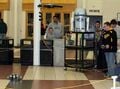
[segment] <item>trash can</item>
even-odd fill
[[[43,66],[53,66],[53,41],[51,40],[41,40],[40,45],[40,65]]]
[[[12,39],[0,39],[2,42],[0,45],[0,64],[12,64],[13,62],[14,57],[12,56],[14,55],[13,50],[14,40]]]
[[[33,40],[29,39],[21,39],[20,44],[20,61],[21,65],[33,65]]]

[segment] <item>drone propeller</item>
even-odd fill
[[[55,8],[56,7],[60,8],[64,7],[59,5],[53,4],[48,4],[44,5],[44,7],[49,8]]]
[[[38,7],[42,7],[51,8],[62,8],[64,6],[53,4],[46,4],[42,5],[38,5]]]

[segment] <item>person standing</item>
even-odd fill
[[[109,22],[111,23],[111,27],[115,30],[118,28],[116,28],[117,26],[117,21],[114,19],[113,19]]]
[[[46,33],[46,39],[49,40],[53,40],[53,48],[54,46],[53,50],[54,48],[53,52],[54,56],[53,61],[53,65],[56,66],[64,66],[64,39],[62,39],[64,35],[64,31],[63,26],[59,21],[59,17],[55,15],[53,18],[53,22],[50,23],[47,28]]]
[[[96,21],[95,25],[95,29],[96,41],[99,42],[101,34],[101,30],[102,32],[100,21]]]
[[[0,39],[5,39],[6,38],[7,28],[7,24],[2,20],[4,19],[0,19]],[[0,41],[0,45],[2,42],[3,41]]]
[[[120,47],[120,26],[119,22],[118,22],[114,19],[112,19],[110,23],[111,23],[111,27],[116,31],[117,35],[117,40],[118,38],[117,42],[118,46],[117,44],[118,48],[119,51]]]
[[[53,22],[51,22],[48,26],[46,30],[46,39],[52,40],[55,39],[59,39],[63,38],[64,34],[64,32],[63,25],[59,22],[59,18],[57,16],[53,16]]]
[[[102,45],[102,39],[104,31],[105,30],[101,28],[101,24],[100,21],[96,21],[95,26],[95,42],[96,46],[95,44],[96,49],[95,47],[96,50],[95,55],[96,59],[96,63],[95,68],[97,67],[98,70],[99,68],[102,72],[106,73],[107,71],[107,65],[104,52],[103,49],[102,50],[100,46]]]
[[[7,24],[2,20],[4,19],[0,19],[0,38],[3,39],[6,37],[7,29]]]
[[[105,33],[103,35],[103,43],[102,47],[105,53],[106,60],[108,69],[107,76],[110,76],[108,77],[115,75],[115,70],[116,64],[115,63],[116,59],[117,45],[117,36],[116,32],[112,27],[111,29],[111,24],[109,22],[105,22],[104,25]]]
[[[95,62],[95,67],[94,65],[95,69],[97,67],[98,69],[99,63],[99,59],[98,61],[99,56],[98,58],[99,54],[99,47],[98,46],[101,34],[100,21],[97,21],[96,20],[94,29],[95,33],[95,57],[96,61]],[[100,62],[100,64],[101,64],[101,63]]]

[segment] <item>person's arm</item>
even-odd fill
[[[64,36],[64,28],[62,24],[61,25],[61,38],[65,37]]]
[[[7,32],[8,27],[7,29],[7,23],[6,25],[6,30],[5,35]]]
[[[45,32],[44,38],[47,39],[47,37],[49,25],[48,25]]]
[[[52,34],[52,31],[50,31],[51,26],[52,28],[52,23],[50,23],[46,29],[45,36],[46,39],[49,39],[48,36],[51,32]]]
[[[112,36],[113,42],[112,40],[111,46],[112,44],[112,49],[118,50],[117,49],[117,35],[115,31],[113,31]]]

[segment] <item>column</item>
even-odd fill
[[[40,16],[39,18],[39,12],[41,12],[40,9],[41,8],[37,6],[40,4],[41,4],[41,0],[34,0],[34,29],[33,33],[34,41],[34,47],[33,51],[34,49],[33,58],[33,65],[40,65],[40,40],[41,36],[40,38],[41,34],[40,36],[41,30],[40,32],[41,28],[40,30],[41,26],[41,21],[39,21]]]
[[[17,46],[20,44],[20,38],[21,32],[20,34],[21,27],[21,23],[22,19],[21,21],[22,15],[22,0],[10,0],[10,9],[9,14],[9,18],[8,22],[9,20],[8,27],[9,25],[8,34],[11,38],[14,38],[14,45]]]
[[[10,9],[8,13],[8,25],[7,23],[8,27],[8,32],[7,33],[9,37],[14,38],[14,33],[15,35],[14,30],[14,18],[15,20],[14,15],[14,0],[10,0]]]
[[[17,30],[18,32],[17,25],[17,18],[18,20],[17,16],[18,18],[17,14],[18,16],[17,11],[17,1],[19,0],[14,0],[14,13],[13,11],[14,17],[14,45],[17,46],[17,41],[18,35]]]
[[[23,17],[22,4],[22,0],[16,0],[17,2],[17,29],[16,34],[17,32],[16,44],[19,45],[20,45],[20,40],[22,37],[22,30],[23,24],[22,26],[23,22]]]

